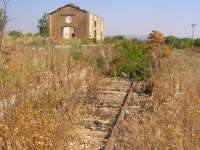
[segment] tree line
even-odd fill
[[[200,38],[194,39],[194,40],[191,38],[180,38],[173,36],[167,36],[165,39],[166,43],[172,48],[183,49],[195,47],[193,48],[200,48]]]

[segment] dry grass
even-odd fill
[[[117,149],[122,150],[136,150],[134,149],[143,150],[198,150],[200,146],[200,139],[199,135],[200,131],[200,77],[200,69],[199,71],[200,64],[199,57],[196,53],[174,52],[172,58],[166,59],[156,65],[159,67],[153,73],[151,78],[151,82],[154,86],[154,90],[153,94],[151,98],[146,99],[145,105],[141,106],[143,110],[136,113],[130,117],[128,121],[122,122],[122,128],[119,132],[120,135],[117,142]]]
[[[98,46],[85,49],[85,51],[84,55],[87,60],[91,63],[95,64],[98,69],[103,73],[101,74],[108,75],[114,75],[111,73],[115,72],[117,63],[121,62],[120,61],[121,53],[122,51],[116,48],[115,48],[110,44],[102,44]]]
[[[159,71],[153,78],[155,85],[153,99],[155,103],[155,110],[156,118],[158,118],[157,122],[159,126],[157,128],[157,134],[159,135],[157,138],[159,144],[167,149],[187,149],[192,150],[199,149],[200,143],[199,133],[200,129],[200,119],[199,115],[200,101],[200,78],[199,73],[200,62],[196,56],[192,56],[188,57],[187,55],[176,53],[173,58],[161,63]]]
[[[105,74],[109,74],[114,66],[116,61],[120,59],[118,50],[109,45],[104,45],[88,48],[84,48],[78,43],[75,45],[71,43],[76,49],[83,48],[82,53],[78,53],[72,49],[56,49],[49,43],[43,43],[43,39],[33,39],[29,38],[24,40],[7,40],[6,47],[1,55],[0,72],[0,149],[14,149],[18,150],[41,149],[56,149],[60,150],[73,149],[79,149],[80,142],[78,129],[80,125],[79,122],[87,111],[82,104],[87,101],[89,103],[99,103],[95,100],[99,91],[97,87],[101,80],[98,69]],[[200,64],[199,57],[196,53],[177,51],[172,54],[170,48],[161,52],[161,46],[158,52],[154,51],[157,58],[153,67],[149,87],[153,89],[152,96],[139,103],[143,110],[131,114],[128,119],[122,122],[116,142],[116,148],[120,150],[132,150],[136,149],[143,150],[175,150],[179,149],[190,150],[198,150],[200,146],[200,119],[199,115],[200,109]]]
[[[83,97],[82,86],[90,84],[92,81],[87,77],[94,77],[96,70],[86,62],[76,62],[71,55],[70,51],[55,49],[49,46],[42,48],[31,48],[27,41],[17,41],[15,47],[13,42],[8,42],[3,54],[1,55],[0,70],[0,109],[1,113],[0,120],[0,149],[14,149],[18,150],[39,149],[53,149],[64,150],[72,148],[78,149],[79,141],[79,135],[76,131],[79,125],[80,116],[81,98]],[[90,93],[94,93],[91,89]]]

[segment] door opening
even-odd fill
[[[75,38],[75,29],[72,27],[63,27],[62,35],[64,39],[70,39]]]

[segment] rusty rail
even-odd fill
[[[106,145],[103,149],[104,150],[116,150],[114,149],[115,147],[114,139],[116,136],[117,130],[119,127],[120,121],[120,117],[124,108],[125,108],[126,103],[128,100],[131,92],[133,88],[133,82],[131,82],[130,86],[127,92],[121,105],[117,114],[115,118],[115,120],[111,127],[107,136],[105,137],[108,139]]]

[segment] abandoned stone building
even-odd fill
[[[50,38],[53,39],[73,39],[71,38],[80,39],[95,39],[99,41],[104,39],[104,22],[103,18],[95,15],[74,5],[75,4],[68,4],[50,13],[49,14],[48,19],[49,17],[49,22]]]

